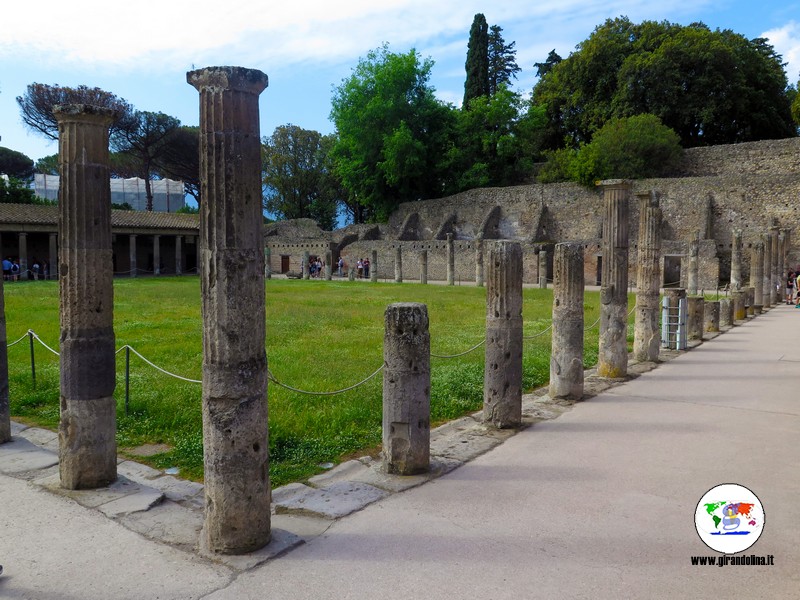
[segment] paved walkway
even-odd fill
[[[800,310],[782,305],[629,382],[606,390],[547,421],[540,422],[440,478],[376,502],[305,536],[306,543],[275,559],[245,571],[201,559],[190,552],[144,538],[105,514],[15,477],[0,475],[0,561],[6,569],[0,580],[1,598],[162,598],[255,599],[438,598],[799,598],[800,585],[798,442],[800,431]],[[751,488],[765,505],[766,523],[762,536],[746,554],[774,555],[774,566],[691,566],[692,555],[713,555],[696,536],[693,515],[698,500],[711,486],[732,481]],[[301,531],[304,517],[279,515],[277,529],[295,519]]]

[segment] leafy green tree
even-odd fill
[[[466,72],[465,90],[463,106],[468,107],[472,99],[488,95],[490,91],[489,72],[489,35],[487,22],[483,13],[478,13],[474,17],[470,31],[467,55],[465,66]]]
[[[175,212],[179,214],[199,214],[199,206],[184,205]]]
[[[548,74],[552,69],[552,68],[563,60],[561,56],[556,53],[555,48],[549,52],[545,61],[540,63],[533,63],[537,70],[536,77],[542,78]]]
[[[200,141],[199,126],[181,126],[176,129],[164,140],[164,144],[155,162],[155,171],[162,177],[183,181],[185,191],[194,198],[199,205],[201,198],[201,191],[199,167],[199,145]]]
[[[795,88],[793,93],[791,97],[791,111],[794,122],[797,127],[800,127],[800,92],[798,92],[798,88],[800,88],[800,82],[798,82],[798,86]]]
[[[326,187],[328,183],[326,154],[330,147],[319,132],[288,124],[276,128],[271,136],[262,140],[262,172],[264,191],[264,209],[283,219],[312,218],[324,229],[334,228],[337,209],[336,197]]]
[[[60,175],[59,156],[58,154],[53,154],[41,158],[36,161],[34,169],[36,173],[39,173],[47,175]]]
[[[445,173],[441,161],[450,143],[449,135],[453,109],[435,98],[429,79],[433,62],[429,59],[422,61],[415,50],[404,53],[394,53],[386,45],[372,51],[353,68],[353,73],[334,89],[331,116],[338,134],[332,157],[338,177],[350,200],[363,206],[362,218],[373,220],[385,220],[401,202],[428,197],[438,197],[444,188]]]
[[[515,46],[516,42],[506,43],[502,35],[502,27],[493,24],[489,29],[488,40],[488,59],[487,63],[489,84],[488,91],[490,96],[496,94],[502,85],[509,85],[512,78],[516,79],[517,75],[521,70],[516,61],[516,51]]]
[[[50,139],[58,140],[58,124],[53,114],[53,107],[60,104],[85,104],[109,108],[117,112],[118,120],[111,127],[111,134],[114,134],[120,121],[127,119],[133,111],[132,107],[127,101],[97,87],[92,88],[82,85],[75,87],[63,87],[56,84],[52,85],[33,83],[27,86],[25,94],[15,99],[20,107],[23,123],[30,129]]]
[[[4,147],[0,147],[0,174],[4,174],[29,183],[32,180],[34,172],[34,164],[32,159],[20,152]]]
[[[26,184],[17,178],[0,175],[0,203],[37,204],[50,203],[36,197],[33,190],[29,188]]]
[[[700,23],[683,26],[666,22],[646,21],[637,25],[621,17],[604,22],[566,59],[553,65],[534,87],[534,101],[546,107],[552,124],[547,143],[556,148],[565,139],[573,146],[588,142],[594,133],[612,118],[651,112],[679,134],[682,143],[685,147],[796,136],[791,117],[786,78],[780,57],[764,39],[749,40],[729,30],[715,31]]]
[[[167,141],[180,126],[180,121],[176,118],[160,112],[134,111],[121,123],[117,133],[111,139],[111,146],[118,153],[131,160],[127,165],[133,168],[137,175],[145,180],[146,204],[146,211],[153,211],[153,196],[151,182],[152,175],[156,173],[158,162],[164,155]]]

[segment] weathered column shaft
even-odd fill
[[[332,267],[333,259],[333,254],[331,250],[327,250],[325,256],[325,278],[328,282],[332,280],[332,273],[333,265]]]
[[[687,291],[689,295],[695,295],[698,293],[699,283],[699,239],[697,239],[698,234],[690,241],[687,287]]]
[[[634,359],[641,361],[658,361],[660,342],[659,315],[660,311],[659,294],[661,278],[660,271],[661,249],[661,227],[662,213],[654,196],[647,194],[640,198],[640,218],[638,252],[638,277],[636,302],[634,338]]]
[[[0,276],[0,444],[11,441],[10,415],[8,370],[6,321],[4,305],[4,299],[3,278]]]
[[[780,292],[778,298],[778,302],[781,303],[784,299],[788,273],[785,264],[785,231],[781,228],[778,233],[778,244],[779,250],[777,259],[778,261],[778,266],[777,270],[778,274],[779,287]]]
[[[688,339],[693,340],[702,340],[703,335],[705,311],[704,306],[704,298],[699,296],[688,296],[687,319],[687,329]]]
[[[18,247],[19,269],[19,273],[20,279],[25,280],[30,279],[28,271],[27,235],[24,231],[18,234]]]
[[[175,269],[176,275],[181,275],[183,270],[182,265],[183,264],[182,257],[183,250],[182,247],[182,236],[179,235],[175,237]]]
[[[206,553],[245,554],[263,546],[270,541],[270,494],[268,444],[267,363],[265,348],[265,299],[260,168],[260,139],[258,97],[267,85],[267,76],[260,71],[235,67],[211,67],[187,73],[187,81],[200,92],[200,175],[203,201],[200,210],[201,254],[201,291],[203,323],[203,376],[202,395],[206,510],[200,545]]]
[[[745,298],[746,316],[754,316],[754,305],[755,289],[752,287],[748,287],[743,290],[745,293]]]
[[[551,352],[549,394],[551,398],[566,398],[579,401],[583,396],[584,382],[583,360],[584,340],[584,266],[583,245],[579,243],[560,243],[555,246],[553,277],[553,298]]]
[[[628,231],[630,183],[624,180],[610,180],[602,182],[605,207],[603,225],[601,304],[600,334],[597,372],[600,377],[624,377],[627,373],[627,317],[628,255],[629,235]]]
[[[454,246],[453,235],[448,232],[446,241],[447,277],[447,284],[452,286],[455,282],[455,269]]]
[[[307,281],[310,277],[310,263],[309,265],[310,257],[310,253],[308,250],[304,250],[302,257],[302,278]]]
[[[369,268],[370,273],[369,274],[371,282],[378,282],[378,251],[373,249],[371,252],[371,256]]]
[[[395,283],[403,283],[402,253],[402,246],[397,245],[395,249],[395,262],[394,266],[395,270]]]
[[[776,305],[779,300],[778,294],[777,292],[780,278],[778,271],[778,256],[779,252],[778,239],[779,228],[774,226],[769,228],[769,233],[771,241],[771,263],[770,298],[771,305]]]
[[[484,268],[483,245],[483,241],[478,239],[476,246],[476,287],[484,287]]]
[[[742,230],[737,228],[733,230],[731,256],[730,290],[738,290],[742,288],[741,263],[742,237]]]
[[[160,235],[154,235],[153,238],[153,269],[154,275],[160,275],[160,263],[161,265],[160,256]]]
[[[719,332],[720,328],[720,301],[709,301],[704,303],[704,331],[709,332]]]
[[[60,321],[61,325],[60,358],[60,386],[59,465],[61,486],[67,489],[82,489],[103,487],[116,480],[116,403],[113,397],[115,385],[115,339],[113,327],[113,279],[109,151],[109,128],[115,116],[112,110],[86,105],[63,105],[54,109],[59,128],[59,165],[60,169],[59,212]]]
[[[386,472],[401,475],[410,475],[427,471],[430,464],[430,343],[428,314],[426,305],[417,303],[396,303],[388,306],[385,314],[382,439],[383,443],[383,467]]]
[[[746,319],[745,292],[741,290],[731,292],[731,299],[733,306],[733,315],[732,324],[736,325],[736,321],[741,321]]]
[[[760,241],[753,244],[751,252],[750,286],[754,288],[754,303],[759,306],[763,306],[763,265],[764,245]]]
[[[522,366],[522,253],[520,244],[515,242],[494,242],[488,246],[488,268],[486,298],[487,305],[483,417],[485,422],[499,428],[517,427],[521,422]]]
[[[720,327],[729,327],[733,325],[733,304],[731,298],[721,298],[719,302],[720,302]]]
[[[265,265],[264,269],[265,279],[271,279],[272,270],[271,265],[271,247],[264,245],[264,255]]]
[[[420,284],[427,284],[428,280],[428,254],[426,249],[422,249],[419,254]]]
[[[136,244],[137,234],[129,234],[129,253],[130,273],[130,277],[136,278],[138,274],[137,271],[138,270],[137,261],[137,249]]]
[[[540,250],[538,257],[538,284],[540,289],[547,289],[547,265],[548,267],[547,252],[544,250]]]
[[[50,233],[49,238],[49,256],[48,260],[49,264],[49,278],[58,279],[58,245],[57,234],[54,233]]]
[[[773,305],[772,296],[770,292],[771,284],[772,241],[770,235],[767,233],[762,235],[762,239],[764,243],[763,282],[763,306],[768,308]]]

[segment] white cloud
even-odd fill
[[[782,27],[763,32],[762,37],[768,38],[774,47],[777,53],[781,54],[785,63],[787,63],[786,70],[789,82],[796,85],[800,76],[800,22],[791,21]]]

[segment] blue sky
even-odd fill
[[[165,112],[192,126],[198,123],[198,93],[184,80],[186,71],[210,65],[235,65],[261,69],[271,80],[260,101],[262,135],[270,135],[276,126],[288,123],[330,134],[334,128],[328,119],[333,86],[349,75],[359,58],[386,41],[394,52],[415,48],[435,61],[432,82],[440,98],[459,105],[463,90],[467,37],[474,14],[483,11],[489,23],[503,26],[505,41],[516,41],[518,63],[523,69],[515,88],[528,93],[535,82],[533,63],[544,59],[552,48],[565,57],[605,19],[625,14],[634,22],[649,19],[687,24],[701,20],[712,28],[731,29],[749,38],[766,36],[785,59],[789,81],[796,84],[800,76],[800,1],[693,0],[608,0],[601,2],[586,0],[487,1],[467,0],[297,0],[281,3],[233,0],[142,0],[124,4],[118,0],[41,0],[33,5],[6,1],[0,22],[0,143],[36,159],[57,152],[57,145],[23,128],[15,99],[31,83],[98,86],[126,99],[138,109]]]

